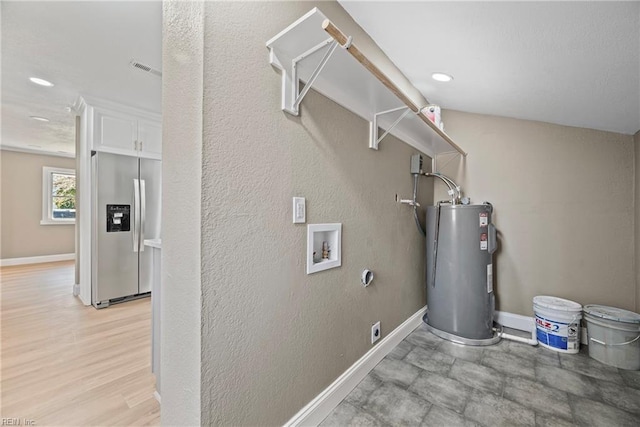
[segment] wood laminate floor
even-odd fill
[[[149,298],[116,305],[100,310],[84,306],[72,293],[74,262],[52,263],[0,268],[1,292],[1,324],[0,413],[3,418],[18,418],[24,427],[31,419],[34,425],[78,426],[101,425],[159,425],[161,408],[153,396],[155,380],[150,367],[150,347],[151,307]]]

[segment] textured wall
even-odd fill
[[[595,303],[634,309],[635,292],[633,224],[634,220],[633,196],[634,160],[632,136],[521,120],[447,111],[442,114],[448,133],[470,153],[465,160],[443,156],[439,159],[438,170],[459,180],[466,194],[477,202],[488,200],[495,205],[495,222],[500,232],[500,248],[497,258],[496,290],[498,309],[532,316],[532,297],[547,294],[570,299],[584,304]],[[436,199],[444,198],[442,187],[436,185]]]
[[[205,72],[202,219],[202,423],[208,425],[281,425],[370,349],[370,326],[380,319],[384,336],[425,305],[423,278],[424,241],[414,225],[411,208],[395,203],[395,194],[409,198],[413,187],[408,163],[415,150],[392,137],[383,141],[379,152],[367,149],[368,123],[312,91],[303,102],[301,117],[293,117],[280,111],[281,76],[269,65],[265,42],[315,5],[303,2],[274,3],[205,3]],[[306,276],[305,272],[306,225],[291,224],[292,196],[306,196],[308,223],[342,222],[342,267]],[[340,26],[349,25],[349,18],[335,2],[318,4]],[[371,268],[377,274],[374,283],[365,290],[358,281],[363,268]],[[430,184],[424,181],[419,201],[431,203]],[[353,42],[363,45],[357,36]]]
[[[44,166],[75,169],[75,160],[71,158],[24,153],[2,150],[0,154],[1,160],[1,185],[2,213],[0,259],[27,257],[75,253],[75,225],[39,225],[42,218],[42,175]]]
[[[162,403],[161,408],[161,421],[163,425],[200,425],[200,341],[201,319],[200,242],[202,146],[202,130],[203,52],[202,3],[194,2],[163,1],[163,144],[162,227],[163,247],[162,251],[161,346]]]
[[[640,130],[634,135],[635,149],[635,257],[636,279],[636,303],[635,307],[636,311],[640,313]]]

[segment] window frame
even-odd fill
[[[43,166],[42,181],[42,218],[39,225],[75,225],[76,221],[76,218],[53,218],[53,174],[73,175],[77,179],[76,171],[75,169],[71,169],[55,167]],[[77,180],[76,182],[76,190],[77,188]]]

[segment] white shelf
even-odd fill
[[[391,131],[393,135],[419,150],[433,156],[440,153],[457,151],[463,155],[467,154],[451,138],[429,121],[419,110],[422,106],[416,106],[373,64],[358,50],[354,43],[330,22],[320,10],[314,8],[266,43],[270,51],[270,63],[282,71],[282,109],[291,114],[297,115],[298,111],[294,101],[297,90],[293,65],[297,64],[297,78],[306,84],[335,40],[338,45],[311,85],[313,89],[370,122],[372,129],[375,114],[405,106],[411,110]],[[388,129],[404,111],[400,110],[392,113],[377,116],[377,123],[380,128]],[[375,148],[371,142],[370,148]]]

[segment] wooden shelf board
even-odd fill
[[[270,51],[270,62],[284,73],[289,70],[293,59],[331,37],[341,45],[335,51],[314,83],[312,89],[368,121],[372,121],[375,114],[380,112],[403,106],[410,108],[413,112],[405,117],[390,133],[417,149],[431,156],[446,152],[457,151],[464,155],[467,155],[452,139],[428,120],[424,114],[418,112],[420,106],[415,105],[378,67],[366,58],[353,42],[348,49],[341,48],[349,38],[332,24],[320,10],[314,8],[266,43]],[[322,49],[298,63],[298,74],[301,81],[306,83],[320,61],[326,50]],[[403,111],[378,116],[379,128],[387,129]],[[386,144],[384,139],[381,144]]]

